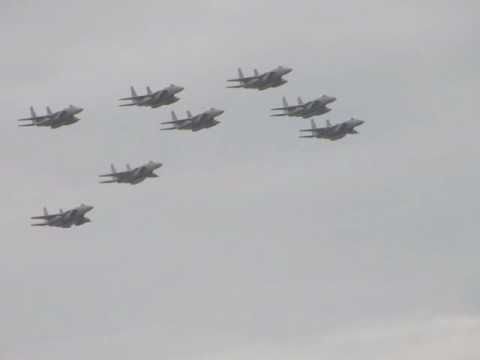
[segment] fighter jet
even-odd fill
[[[311,101],[304,103],[300,96],[298,99],[298,105],[289,106],[287,101],[285,97],[282,99],[284,107],[270,109],[275,111],[280,109],[284,113],[274,114],[270,116],[284,116],[295,117],[308,118],[316,116],[322,115],[332,110],[326,106],[336,101],[335,97],[328,96],[323,94],[321,97]]]
[[[131,97],[122,98],[118,100],[127,100],[132,102],[119,105],[120,106],[142,106],[154,108],[157,108],[164,105],[169,105],[175,103],[180,99],[174,95],[180,92],[185,88],[172,84],[169,85],[169,86],[159,91],[153,92],[149,86],[146,87],[147,91],[147,94],[138,96],[133,86],[130,87],[131,93]]]
[[[40,126],[49,127],[53,129],[66,125],[70,125],[80,120],[80,119],[75,116],[84,110],[71,104],[70,106],[62,110],[53,113],[47,105],[46,110],[47,114],[42,116],[37,116],[33,107],[30,107],[31,118],[25,118],[17,120],[19,121],[32,121],[28,124],[20,124],[19,126],[23,127],[32,126]]]
[[[61,210],[56,214],[48,214],[47,210],[48,209],[44,208],[44,215],[31,217],[31,219],[37,219],[46,221],[42,223],[30,224],[33,226],[49,226],[65,228],[69,228],[73,225],[81,225],[92,221],[84,216],[85,214],[93,209],[93,206],[82,204],[81,205],[65,212]]]
[[[213,108],[209,109],[197,115],[193,116],[190,111],[187,111],[187,118],[182,119],[178,119],[174,111],[171,112],[172,121],[161,122],[164,124],[171,124],[174,126],[167,128],[163,128],[160,130],[186,130],[197,131],[208,128],[218,125],[221,122],[215,119],[215,118],[220,115],[225,111]]]
[[[340,139],[344,137],[348,134],[355,134],[359,133],[354,129],[358,126],[363,125],[364,121],[353,118],[349,120],[338,124],[332,125],[328,119],[326,122],[326,127],[320,128],[317,127],[314,120],[311,119],[311,129],[303,129],[299,131],[304,132],[310,132],[310,135],[299,136],[302,138],[323,138],[328,139],[332,141]]]
[[[117,172],[113,164],[111,166],[111,173],[109,174],[100,175],[100,177],[111,177],[111,180],[102,181],[99,183],[128,183],[132,185],[137,184],[143,181],[147,178],[153,178],[159,176],[153,172],[162,166],[162,164],[153,161],[149,161],[149,162],[141,166],[137,167],[133,169],[127,164],[127,170],[123,172]]]
[[[249,77],[244,76],[241,68],[238,69],[238,78],[234,79],[226,80],[232,82],[237,82],[240,84],[232,86],[228,86],[228,88],[244,88],[251,89],[264,90],[270,88],[278,87],[288,82],[281,77],[291,72],[293,69],[286,67],[280,66],[275,69],[261,74],[260,75],[257,69],[254,70],[254,75]]]

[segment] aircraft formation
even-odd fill
[[[310,120],[311,128],[300,130],[300,138],[307,138],[326,139],[332,141],[339,140],[350,134],[358,134],[356,128],[365,122],[353,117],[346,121],[332,125],[328,119],[325,127],[318,127],[313,118],[330,112],[332,110],[327,105],[334,103],[337,99],[333,96],[323,95],[306,103],[298,96],[296,105],[289,105],[286,98],[282,98],[282,106],[270,109],[276,113],[271,114],[272,117],[297,117]],[[130,87],[130,96],[119,99],[121,108],[131,106],[157,108],[173,104],[181,99],[177,96],[184,88],[173,83],[163,89],[153,92],[149,86],[146,87],[146,94],[138,95],[134,87]],[[252,76],[245,76],[241,68],[238,69],[238,78],[226,80],[236,85],[226,86],[232,88],[252,89],[260,91],[281,86],[288,82],[282,77],[292,72],[292,68],[279,66],[273,70],[262,73],[255,69]],[[76,116],[82,112],[83,108],[71,105],[54,113],[47,105],[45,115],[38,116],[33,107],[30,107],[30,117],[19,119],[21,128],[34,126],[56,128],[73,124],[81,120]],[[217,118],[225,111],[212,107],[194,116],[190,111],[186,111],[186,118],[179,119],[174,111],[171,111],[171,120],[161,122],[162,125],[168,125],[159,130],[188,130],[194,132],[216,126],[221,123]],[[82,225],[92,221],[84,215],[92,210],[94,206],[82,204],[67,211],[60,210],[57,214],[49,214],[45,207],[43,215],[31,217],[32,220],[43,220],[43,222],[31,224],[33,226],[47,226],[65,228]],[[99,175],[103,180],[99,183],[124,183],[134,185],[142,182],[148,178],[159,177],[154,171],[163,166],[161,162],[149,161],[148,163],[132,168],[128,164],[125,171],[118,172],[112,163],[110,173]]]

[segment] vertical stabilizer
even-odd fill
[[[148,95],[152,95],[152,91],[150,87],[148,86],[146,87],[147,93]]]
[[[110,167],[112,173],[115,174],[116,172],[116,170],[114,164],[111,164]]]
[[[190,118],[188,119],[192,118],[192,114],[191,111],[188,110],[186,113],[187,113],[187,118]]]
[[[243,80],[244,76],[243,72],[241,68],[238,68],[238,75],[241,80],[242,78]]]
[[[326,121],[326,125],[327,127],[331,127],[332,126],[330,120],[327,119]]]
[[[33,107],[34,106],[30,106],[30,113],[32,118],[36,118],[37,116]]]
[[[297,98],[298,102],[298,105],[303,105],[304,103],[301,97],[299,97]]]
[[[137,97],[137,94],[133,86],[130,86],[131,94],[132,97]]]
[[[172,121],[176,122],[177,120],[178,122],[178,119],[175,112],[173,111],[171,111],[171,115]]]
[[[47,115],[52,115],[52,112],[49,106],[47,106],[46,109]]]
[[[289,106],[287,100],[285,96],[284,98],[283,96],[282,101],[284,107],[288,107]]]
[[[46,206],[45,208],[44,206],[43,211],[44,216],[48,216],[48,212]]]
[[[317,126],[314,120],[314,119],[309,120],[311,121],[311,128],[313,129],[317,129]]]
[[[128,164],[126,165],[127,171],[131,171],[132,170],[130,164]]]
[[[259,77],[259,71],[256,69],[254,69],[254,75],[257,77]]]

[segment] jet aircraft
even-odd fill
[[[214,109],[216,108],[211,108],[203,112],[192,117],[191,111],[187,111],[187,118],[182,119],[178,119],[174,111],[171,112],[172,121],[161,122],[164,124],[171,124],[174,126],[166,128],[162,128],[161,130],[186,130],[197,131],[208,128],[218,125],[221,122],[214,118],[224,113],[224,110]]]
[[[234,79],[226,80],[229,82],[238,82],[238,85],[228,86],[228,88],[244,88],[251,89],[264,90],[270,88],[278,87],[288,82],[284,78],[283,80],[283,76],[291,72],[293,69],[287,67],[279,66],[273,70],[260,74],[256,68],[254,71],[254,75],[249,77],[245,77],[241,68],[238,69],[238,78]]]
[[[62,110],[56,112],[52,112],[49,106],[46,107],[46,115],[41,116],[37,116],[33,107],[30,107],[30,111],[31,117],[27,118],[20,119],[17,121],[32,121],[28,124],[20,124],[19,126],[23,127],[32,126],[40,126],[49,127],[53,129],[66,125],[70,125],[80,120],[80,119],[75,116],[84,110],[71,104],[70,106]]]
[[[162,166],[162,163],[151,161],[141,166],[137,167],[133,169],[127,164],[127,170],[122,172],[117,172],[113,164],[111,166],[111,173],[109,174],[100,175],[100,177],[111,177],[111,179],[105,181],[101,181],[101,183],[122,183],[137,184],[143,181],[147,178],[153,178],[159,176],[153,172]]]
[[[39,220],[43,220],[46,222],[42,223],[30,224],[33,226],[49,226],[65,228],[69,228],[73,225],[81,225],[91,221],[91,220],[86,217],[85,218],[85,214],[93,209],[93,206],[82,204],[80,206],[64,212],[65,211],[60,210],[60,212],[56,214],[48,214],[47,208],[44,208],[44,215],[31,217],[31,219]]]
[[[283,103],[283,107],[276,108],[270,109],[275,111],[280,110],[284,113],[272,114],[271,116],[284,116],[295,117],[308,118],[316,116],[322,115],[332,110],[326,106],[336,101],[335,97],[328,96],[323,94],[321,97],[311,101],[304,103],[301,97],[298,97],[298,105],[289,106],[287,101],[285,97],[282,98]]]
[[[314,120],[311,119],[311,129],[303,129],[299,131],[304,132],[310,132],[310,135],[304,135],[299,137],[304,138],[323,138],[328,139],[332,141],[340,139],[344,137],[348,134],[355,134],[359,133],[354,129],[358,126],[363,125],[364,121],[353,118],[349,120],[338,124],[332,125],[328,119],[326,122],[326,127],[320,128],[317,127]]]
[[[118,106],[142,106],[154,108],[157,108],[164,105],[169,105],[175,103],[180,99],[174,95],[180,92],[185,88],[172,84],[169,85],[169,86],[159,91],[153,92],[149,86],[146,87],[148,93],[144,95],[137,95],[137,94],[133,86],[130,87],[131,93],[131,97],[121,98],[122,101],[127,100],[132,102],[129,103],[125,103]]]

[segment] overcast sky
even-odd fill
[[[2,120],[0,126],[2,164],[0,262],[0,360],[166,359],[171,360],[348,360],[428,360],[476,360],[480,358],[479,217],[479,118],[474,106],[480,93],[479,1],[307,0],[285,2],[269,0],[151,1],[1,1],[0,15]],[[298,138],[298,129],[309,126],[308,120],[269,117],[270,108],[280,106],[282,96],[309,100],[324,94],[338,97],[332,112],[316,120],[339,122],[354,116],[366,121],[357,134],[332,143]],[[256,68],[264,72],[282,64],[294,68],[285,86],[261,92],[224,88],[240,65],[248,75]],[[141,93],[147,85],[158,90],[171,82],[185,87],[178,103],[162,109],[119,108],[117,99],[128,95],[131,84]],[[85,107],[79,123],[55,130],[17,127],[15,119],[27,116],[31,104],[43,115],[46,104],[57,110],[70,104]],[[159,131],[161,121],[169,120],[169,110],[199,112],[213,106],[225,110],[219,126],[196,133]],[[52,211],[74,207],[83,202],[96,206],[89,216],[94,222],[70,229],[30,228],[29,216],[40,214],[44,205]],[[119,168],[139,165],[149,160],[163,162],[158,178],[136,185],[99,185],[97,175],[107,171],[111,161]]]

